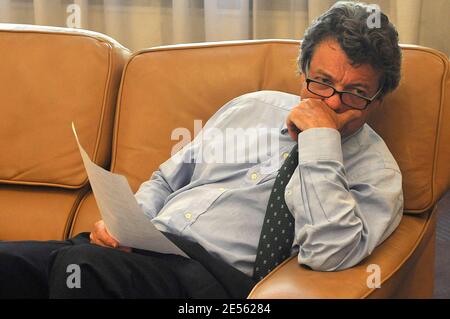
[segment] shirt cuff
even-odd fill
[[[313,128],[303,131],[298,135],[299,155],[299,163],[303,162],[324,160],[329,161],[337,161],[343,164],[343,158],[341,144],[341,136],[338,130],[331,128],[326,128]]]

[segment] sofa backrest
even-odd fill
[[[298,43],[294,41],[254,42],[244,42],[171,46],[149,49],[134,54],[124,71],[118,103],[115,127],[112,164],[114,171],[126,175],[134,191],[163,162],[170,157],[172,147],[179,141],[171,140],[172,131],[176,128],[189,128],[193,134],[195,120],[202,120],[203,124],[224,104],[235,97],[246,93],[263,89],[279,90],[299,94],[300,82],[295,70]]]
[[[117,95],[123,68],[130,54],[128,50],[109,37],[93,32],[50,27],[0,24],[0,153],[0,239],[31,238],[40,239],[65,237],[70,221],[70,216],[88,186],[87,178],[71,128],[71,121],[75,123],[84,146],[91,157],[99,165],[109,167],[113,121]]]
[[[409,212],[422,212],[428,210],[450,186],[450,82],[449,61],[447,56],[433,49],[408,45],[403,45],[403,51],[402,78],[398,89],[392,94],[386,97],[381,110],[373,115],[369,123],[384,139],[399,164],[403,177],[403,185],[405,200],[405,209]]]
[[[299,48],[299,41],[265,40],[193,45],[169,46],[149,49],[134,54],[125,69],[117,108],[112,157],[112,171],[126,175],[134,191],[170,156],[172,148],[179,141],[170,139],[174,128],[189,128],[193,134],[195,119],[207,120],[214,112],[229,100],[244,93],[261,90],[277,90],[298,94],[302,85],[296,72],[296,60]],[[397,91],[385,99],[382,109],[369,122],[385,140],[402,170],[406,212],[417,213],[428,210],[450,185],[450,148],[448,144],[450,133],[450,100],[448,96],[450,87],[449,62],[447,57],[435,50],[414,46],[403,46],[403,60],[401,85]]]

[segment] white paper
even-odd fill
[[[73,122],[72,127],[96,201],[108,231],[122,246],[163,253],[182,255],[189,258],[186,254],[173,243],[158,230],[144,213],[138,204],[126,179],[124,176],[112,173],[104,169],[92,162],[80,143]]]

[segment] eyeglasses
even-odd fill
[[[374,101],[381,91],[383,86],[380,86],[380,88],[371,99],[357,94],[346,91],[338,91],[332,86],[306,77],[306,82],[308,91],[316,95],[320,96],[324,98],[328,98],[332,96],[337,93],[340,97],[341,102],[347,106],[354,109],[363,110],[371,103]]]

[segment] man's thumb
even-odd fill
[[[344,125],[352,120],[357,118],[360,117],[362,112],[359,110],[354,109],[350,109],[342,113],[337,114],[340,125],[340,127],[343,127]]]

